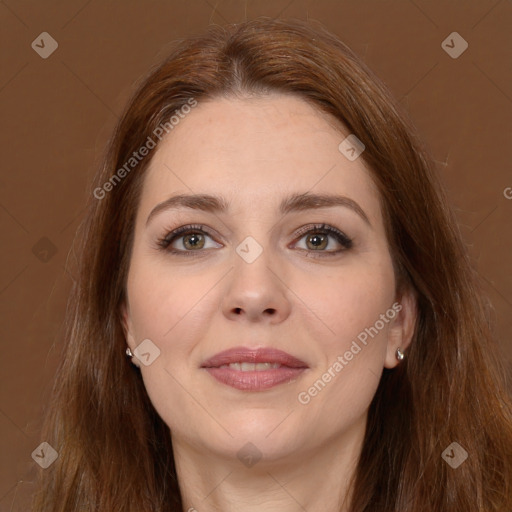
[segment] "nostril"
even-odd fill
[[[263,313],[269,315],[275,315],[277,312],[275,308],[266,308]],[[243,311],[243,309],[239,307],[237,307],[233,309],[233,310],[235,314],[240,315]]]

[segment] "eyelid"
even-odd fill
[[[199,232],[204,234],[213,239],[216,235],[206,226],[198,224],[187,224],[171,230],[167,230],[165,235],[157,240],[157,248],[176,254],[187,254],[203,252],[204,251],[189,251],[173,249],[169,249],[169,247],[174,241],[179,239],[188,234]]]
[[[309,233],[323,233],[334,238],[343,248],[336,251],[330,251],[299,249],[300,250],[320,257],[327,256],[334,256],[351,248],[353,244],[353,240],[340,230],[328,224],[324,223],[318,224],[308,224],[296,230],[293,235],[295,239],[292,243],[294,245]],[[166,235],[157,241],[157,248],[176,255],[197,256],[212,249],[187,250],[169,249],[169,247],[175,240],[179,239],[188,234],[199,232],[211,238],[221,237],[212,233],[212,230],[206,226],[198,224],[189,224],[167,231]]]
[[[324,256],[334,256],[339,254],[352,248],[353,244],[353,239],[348,236],[343,232],[335,227],[325,223],[308,225],[298,229],[295,233],[295,237],[299,237],[297,241],[302,239],[306,234],[324,233],[336,239],[336,241],[344,248],[336,251],[320,251],[301,249],[309,254],[314,254],[320,257]]]

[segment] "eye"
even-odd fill
[[[317,253],[313,256],[334,256],[351,248],[354,242],[343,233],[334,227],[324,224],[319,225],[310,225],[300,229],[294,234],[300,240],[305,239],[306,247],[300,249],[305,251],[309,254]],[[204,249],[218,248],[223,246],[214,242],[209,248],[207,245],[207,239],[212,240],[212,236],[203,225],[187,225],[178,228],[168,233],[162,238],[158,240],[157,244],[159,248],[176,255],[197,256],[202,253]],[[341,246],[341,249],[324,250],[330,248],[332,239],[334,239],[334,245]],[[297,247],[297,243],[293,246]]]
[[[201,252],[202,249],[212,248],[206,246],[206,239],[211,237],[211,236],[203,225],[187,225],[176,229],[167,234],[157,242],[160,248],[174,254],[185,255],[193,255],[194,252]],[[221,246],[217,244],[218,245],[213,245],[213,248]]]
[[[354,242],[347,236],[336,228],[322,223],[321,225],[307,226],[299,230],[295,235],[305,240],[306,247],[302,249],[310,253],[320,253],[314,256],[332,256],[338,254],[351,248]],[[329,238],[336,240],[334,241],[342,248],[337,250],[324,250],[331,246]]]

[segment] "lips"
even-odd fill
[[[279,364],[279,365],[291,368],[309,368],[306,363],[285,352],[275,349],[270,348],[250,349],[242,347],[237,347],[219,353],[212,357],[202,364],[202,368],[212,368],[233,363],[252,363],[256,364],[261,363]]]
[[[305,362],[285,352],[275,349],[268,348],[252,349],[237,347],[219,353],[203,363],[201,367],[207,371],[210,375],[220,382],[240,390],[249,391],[259,391],[292,381],[309,367]]]

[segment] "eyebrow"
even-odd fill
[[[371,224],[366,214],[357,202],[345,196],[330,194],[318,194],[306,192],[307,193],[295,193],[285,198],[281,203],[279,207],[279,212],[282,216],[292,212],[306,211],[314,209],[327,208],[339,206],[346,207],[352,210],[357,214],[371,227]],[[146,225],[159,213],[165,211],[175,209],[185,208],[214,213],[223,213],[229,210],[230,204],[223,197],[209,194],[179,194],[171,197],[160,203],[155,206],[147,218]]]

